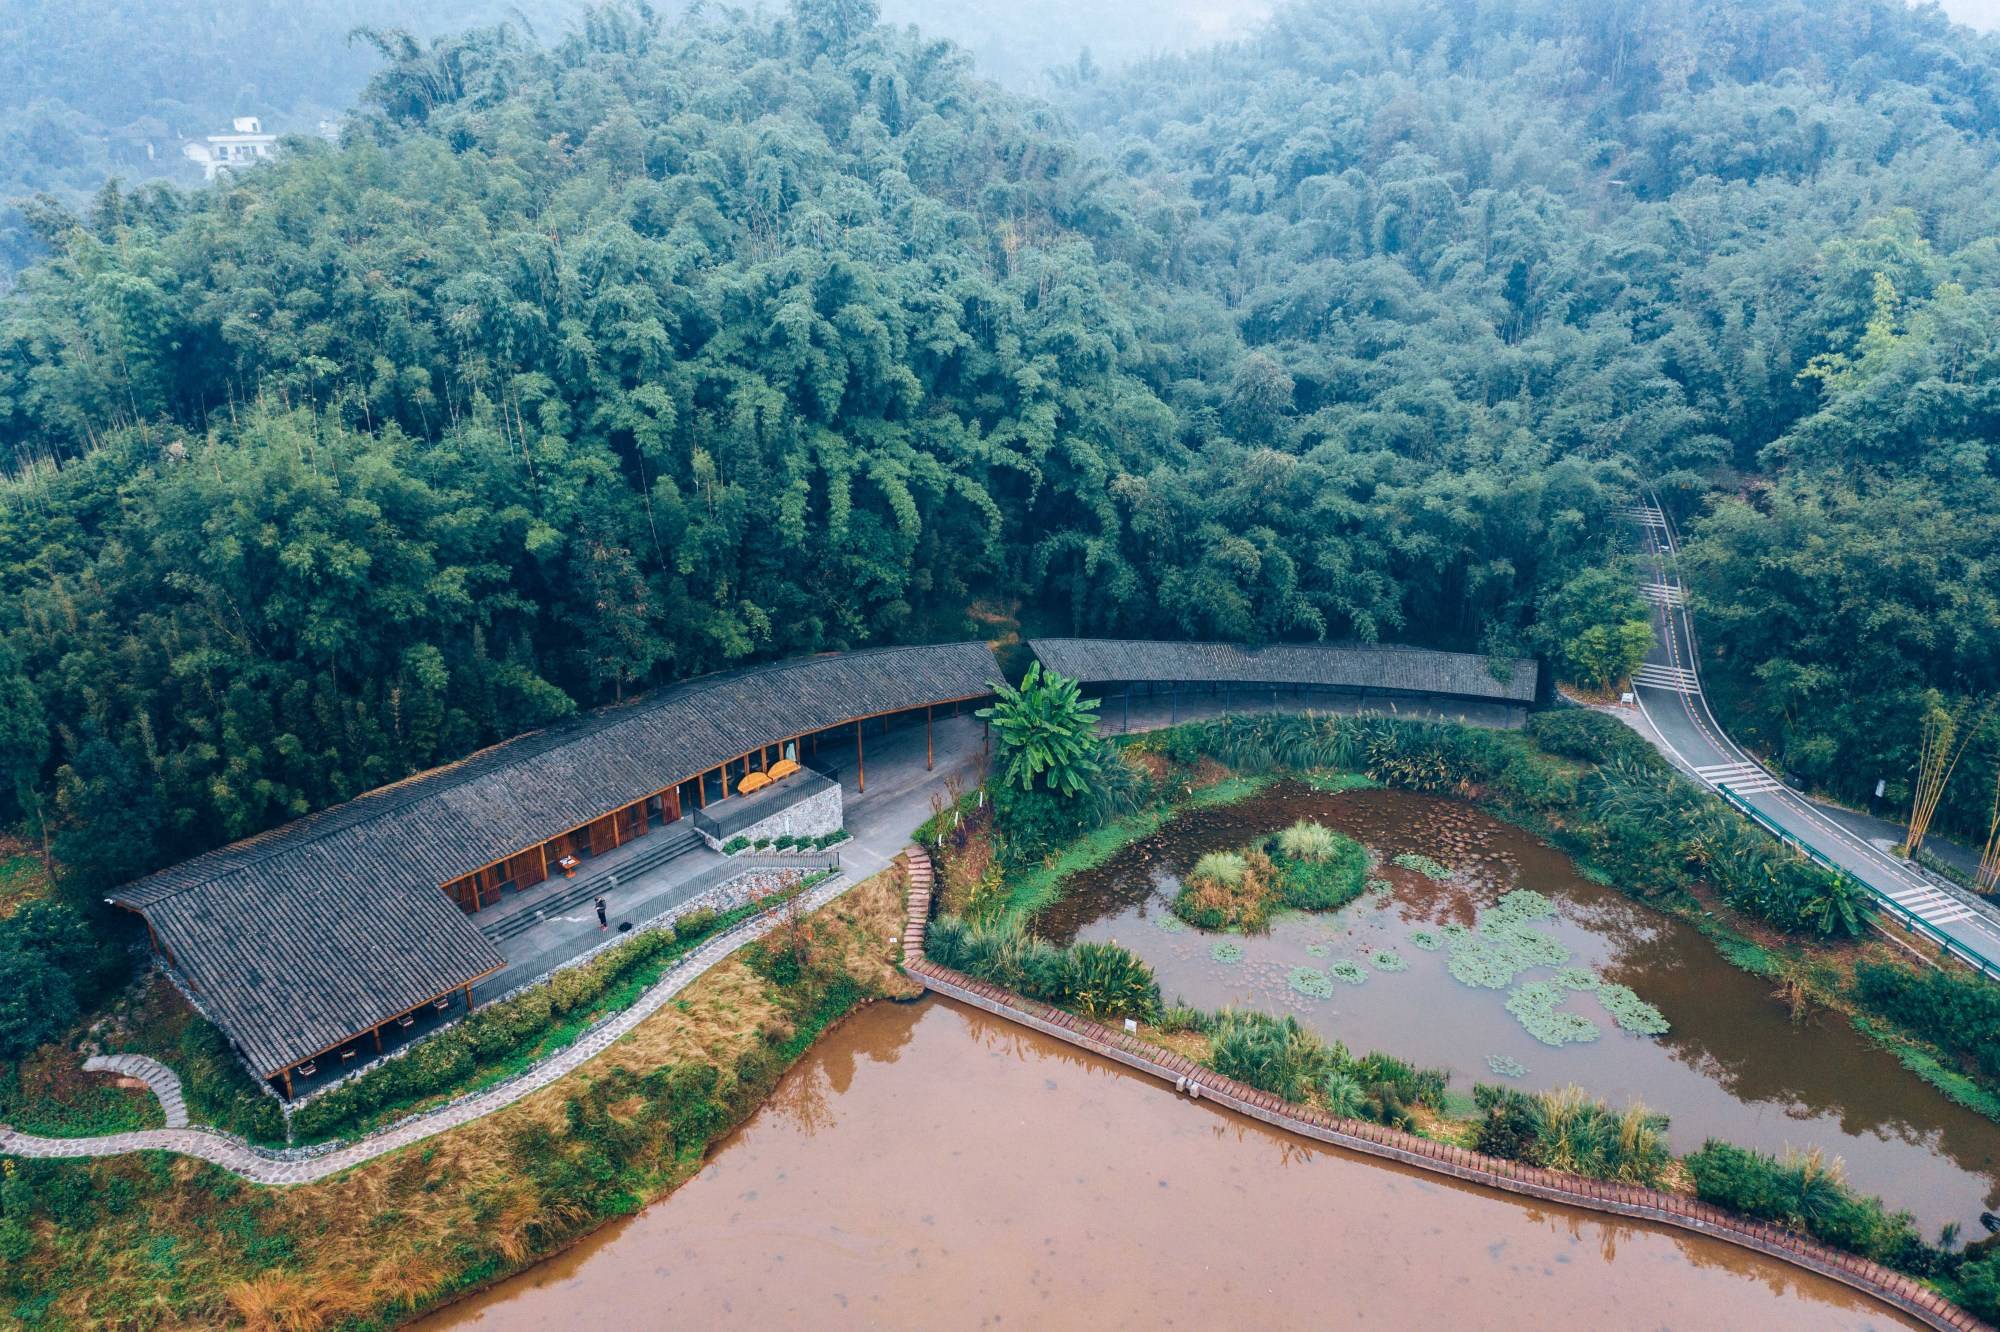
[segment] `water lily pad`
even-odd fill
[[[1525,1076],[1529,1070],[1526,1065],[1509,1056],[1493,1054],[1486,1057],[1486,1064],[1490,1071],[1499,1076],[1518,1078]]]
[[[1368,963],[1378,971],[1386,973],[1402,972],[1408,970],[1408,963],[1399,953],[1389,948],[1383,948],[1375,951],[1369,955]]]
[[[1568,1044],[1595,1041],[1602,1034],[1596,1023],[1581,1015],[1561,1010],[1558,1006],[1566,996],[1565,991],[1550,982],[1529,982],[1516,987],[1510,993],[1506,1006],[1531,1036],[1545,1045],[1560,1047]]]
[[[1294,991],[1309,998],[1320,999],[1330,998],[1334,992],[1333,981],[1326,972],[1311,967],[1296,967],[1291,970],[1288,978],[1290,986]]]
[[[1590,969],[1579,967],[1566,967],[1557,971],[1552,982],[1569,990],[1584,991],[1592,991],[1599,988],[1600,978]]]
[[[1441,863],[1427,856],[1417,853],[1403,853],[1394,857],[1393,863],[1403,868],[1411,870],[1433,880],[1441,881],[1451,878],[1452,871]]]
[[[1340,959],[1330,964],[1326,972],[1333,979],[1349,985],[1360,985],[1366,981],[1368,974],[1366,969],[1360,964],[1350,959]]]
[[[1225,940],[1215,943],[1211,949],[1211,957],[1214,961],[1227,965],[1231,965],[1241,962],[1245,955],[1243,947],[1237,943]]]
[[[1152,923],[1163,932],[1175,934],[1188,932],[1191,928],[1188,923],[1170,911],[1156,911],[1151,916]]]
[[[1444,940],[1440,935],[1431,931],[1421,929],[1412,932],[1409,936],[1409,942],[1414,946],[1425,951],[1436,951],[1442,947]]]
[[[1318,958],[1326,957],[1330,951],[1328,945],[1321,943],[1307,943],[1304,950],[1311,956]]]
[[[1619,1027],[1628,1032],[1645,1035],[1661,1035],[1670,1031],[1670,1025],[1658,1009],[1640,998],[1628,986],[1606,983],[1599,986],[1598,997]]]

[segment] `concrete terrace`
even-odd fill
[[[555,878],[474,919],[507,961],[502,969],[473,987],[474,1003],[483,1004],[563,966],[616,936],[622,924],[639,928],[750,869],[840,867],[856,882],[885,869],[907,841],[910,830],[930,816],[929,795],[954,773],[970,786],[979,779],[983,724],[966,714],[936,718],[932,739],[934,769],[927,771],[922,717],[868,723],[862,746],[868,790],[861,791],[852,745],[823,744],[813,766],[842,785],[845,824],[853,838],[824,853],[725,856],[698,842],[661,863],[654,863],[663,842],[693,834],[689,818],[588,861],[575,879]],[[707,813],[721,822],[737,799],[763,804],[761,793],[708,804]],[[600,894],[607,899],[609,929],[599,929],[592,901]]]

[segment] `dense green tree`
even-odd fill
[[[1636,587],[1637,572],[1624,561],[1613,565],[1586,569],[1544,595],[1539,608],[1538,635],[1564,678],[1590,689],[1602,690],[1625,681],[1656,640],[1648,607]]]
[[[1602,13],[1555,0],[1292,5],[1246,43],[1058,80],[1059,110],[973,79],[965,53],[853,0],[804,0],[780,13],[663,16],[633,4],[584,11],[564,30],[374,31],[350,50],[377,70],[340,143],[296,142],[282,161],[203,191],[109,188],[22,215],[46,253],[0,310],[0,820],[40,820],[87,888],[281,821],[579,709],[743,660],[969,633],[972,608],[1017,604],[1023,629],[1244,639],[1383,638],[1495,653],[1538,642],[1572,675],[1613,680],[1640,643],[1616,510],[1649,479],[1691,529],[1683,571],[1730,723],[1803,775],[1847,793],[1910,767],[1915,698],[1996,689],[1995,503],[2000,119],[1995,46],[1890,0],[1635,3]],[[1982,740],[1940,817],[1968,827],[2000,743]]]

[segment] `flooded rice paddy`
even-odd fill
[[[1765,981],[1729,965],[1697,930],[1582,877],[1567,856],[1463,803],[1388,791],[1319,792],[1288,783],[1234,806],[1188,813],[1069,884],[1064,898],[1035,924],[1054,939],[1117,940],[1154,965],[1165,994],[1208,1009],[1232,1004],[1297,1015],[1303,1023],[1359,1052],[1376,1049],[1453,1072],[1453,1089],[1467,1093],[1476,1080],[1544,1090],[1573,1082],[1618,1107],[1635,1098],[1672,1117],[1671,1140],[1684,1152],[1711,1135],[1773,1152],[1815,1146],[1844,1159],[1852,1183],[1914,1213],[1929,1233],[1952,1220],[1977,1237],[1981,1211],[2000,1205],[2000,1126],[1950,1103],[1831,1013],[1796,1022]],[[1390,886],[1335,914],[1281,916],[1267,935],[1222,936],[1185,929],[1166,909],[1182,875],[1203,852],[1236,847],[1307,817],[1350,834],[1377,854],[1374,876]],[[1554,1048],[1535,1039],[1507,1006],[1507,989],[1474,988],[1453,977],[1446,937],[1476,923],[1517,888],[1550,898],[1554,913],[1528,923],[1568,951],[1563,965],[1631,989],[1671,1024],[1664,1036],[1635,1035],[1619,1028],[1596,992],[1567,991],[1562,1008],[1595,1024],[1597,1039]],[[1443,881],[1393,863],[1398,855],[1427,857],[1452,871]],[[1557,967],[1525,970],[1519,980],[1550,980]]]
[[[782,1083],[772,1099],[677,1195],[567,1253],[421,1325],[433,1329],[622,1329],[636,1326],[857,1328],[1279,1326],[1528,1327],[1551,1329],[1758,1327],[1767,1331],[1912,1327],[1845,1288],[1724,1244],[1561,1208],[1523,1202],[1310,1145],[1251,1121],[1192,1104],[1155,1082],[987,1016],[934,1000],[911,1006],[874,1005],[830,1034]]]

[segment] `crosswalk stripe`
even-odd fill
[[[1684,694],[1692,694],[1698,690],[1698,679],[1692,671],[1681,668],[1645,663],[1634,670],[1631,678],[1634,683],[1672,690]]]
[[[1715,786],[1726,786],[1740,793],[1752,794],[1785,789],[1783,781],[1757,765],[1744,762],[1699,767],[1695,769],[1697,776]]]
[[[1656,604],[1679,606],[1685,604],[1685,590],[1678,585],[1658,583],[1641,584],[1642,595],[1648,600]]]

